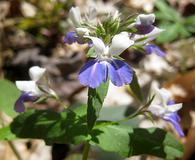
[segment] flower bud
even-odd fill
[[[72,22],[75,26],[80,26],[81,22],[81,15],[80,11],[78,7],[72,7],[69,12],[69,16]]]

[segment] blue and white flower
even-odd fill
[[[135,40],[135,44],[137,44],[146,45],[142,48],[144,48],[147,54],[149,54],[153,53],[157,55],[162,57],[166,55],[165,54],[160,48],[155,45],[148,43],[153,40],[160,34],[165,30],[154,26],[153,24],[155,20],[155,15],[153,14],[141,14],[136,18],[136,22],[133,25],[137,30],[135,34],[132,38]],[[143,39],[141,42],[140,39]]]
[[[67,32],[64,38],[64,43],[69,44],[69,45],[74,43],[77,42],[79,44],[84,44],[85,42],[83,38],[83,36],[85,36],[89,35],[90,31],[88,28],[82,26],[83,23],[89,21],[93,18],[93,20],[95,15],[96,17],[96,10],[94,9],[89,10],[89,12],[87,16],[86,14],[86,19],[82,19],[80,11],[81,10],[77,7],[72,7],[69,12],[69,17],[72,22],[74,26],[76,31]]]
[[[152,103],[148,108],[148,112],[149,111],[156,116],[161,118],[171,123],[177,132],[180,136],[184,136],[184,134],[179,124],[180,118],[178,114],[177,115],[177,111],[181,109],[182,107],[182,103],[177,103],[177,104],[172,100],[171,99],[171,93],[167,90],[163,88],[162,89],[158,89],[154,84],[153,86],[153,91],[152,91],[155,95],[155,97]]]
[[[155,21],[155,15],[153,14],[141,14],[137,16],[136,21],[134,25],[137,30],[136,34],[147,34],[151,32],[155,27],[153,24]]]
[[[71,45],[71,44],[76,43],[81,44],[85,44],[86,42],[84,40],[83,36],[89,35],[89,33],[88,29],[84,28],[76,28],[76,31],[67,32],[64,38],[64,43]]]
[[[48,85],[45,81],[47,81],[46,78],[46,69],[38,66],[34,66],[29,69],[29,75],[31,79],[32,80],[26,81],[16,81],[16,86],[22,93],[21,95],[16,102],[14,108],[16,112],[24,112],[25,108],[24,103],[26,102],[30,102],[34,101],[38,98],[43,95],[49,95],[56,96],[55,92],[51,89],[50,89]]]
[[[127,32],[121,32],[121,33],[114,36],[113,38],[110,46],[104,44],[104,43],[100,38],[89,36],[85,36],[88,38],[92,40],[94,49],[95,50],[96,58],[88,61],[81,69],[79,75],[79,77],[80,83],[84,85],[92,88],[96,88],[97,87],[102,83],[106,82],[108,77],[109,77],[112,83],[117,86],[122,86],[122,85],[131,83],[133,74],[133,72],[129,65],[121,60],[115,58],[115,56],[119,56],[122,52],[134,44],[134,41],[130,40]]]
[[[143,35],[135,34],[130,38],[133,39],[135,42],[135,44],[141,45],[145,46],[143,47],[147,54],[149,54],[153,53],[157,55],[162,57],[166,55],[166,53],[161,50],[158,46],[151,44],[150,45],[150,41],[154,40],[156,37],[164,31],[164,29],[162,29],[155,27],[150,33]],[[139,40],[142,39],[141,41]]]

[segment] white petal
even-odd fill
[[[92,40],[93,44],[93,46],[97,55],[100,55],[104,53],[106,49],[104,42],[100,39],[96,37],[88,36],[84,36]]]
[[[112,13],[111,14],[111,15],[113,19],[113,20],[118,19],[120,15],[118,10],[116,10]]]
[[[161,104],[162,106],[162,107],[166,108],[167,104],[167,103],[171,98],[172,94],[171,96],[171,92],[170,92],[164,88],[159,89],[159,83],[158,85],[157,81],[153,81],[151,86],[150,95],[151,96],[155,95],[154,100],[153,99],[152,104]]]
[[[34,96],[39,96],[43,94],[39,89],[35,81],[16,81],[16,85],[18,89],[24,92],[25,92],[29,93]]]
[[[80,9],[77,7],[72,7],[69,12],[69,16],[72,22],[75,26],[79,26],[81,22],[81,16]]]
[[[155,105],[153,104],[149,106],[147,110],[149,111],[153,114],[157,116],[161,116],[166,112],[165,108],[160,105]]]
[[[152,30],[153,31],[145,35],[145,36],[149,38],[146,40],[148,42],[153,40],[154,39],[160,34],[164,31],[166,30],[162,29],[161,29],[157,27],[156,27]]]
[[[94,7],[90,7],[89,10],[88,15],[88,19],[91,20],[95,19],[97,15],[97,9]]]
[[[142,14],[138,15],[138,17],[136,19],[136,24],[137,24],[140,25],[138,24],[145,25],[152,25],[154,23],[155,19],[155,15],[153,14]]]
[[[135,43],[133,42],[135,41],[131,40],[130,39],[127,32],[120,32],[122,33],[118,34],[113,37],[111,45],[109,51],[110,54],[117,55],[121,54],[121,53]]]
[[[145,40],[141,41],[135,42],[135,44],[143,44],[141,45],[146,44],[149,42],[153,40],[160,34],[164,31],[166,30],[162,29],[161,29],[157,27],[153,27],[155,28],[149,33],[144,35],[139,35],[137,34],[131,39],[135,41],[140,39],[147,38]]]
[[[161,101],[163,105],[167,105],[168,101],[170,100],[172,95],[171,94],[169,91],[164,88],[160,89],[156,89],[156,94],[158,94],[160,99],[161,99]]]
[[[46,69],[44,68],[42,68],[38,66],[34,66],[30,68],[29,71],[30,78],[34,81],[39,81],[44,75],[46,71]]]
[[[176,112],[181,109],[183,104],[181,103],[176,103],[178,104],[168,105],[167,107],[167,111],[172,112]]]

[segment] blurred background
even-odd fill
[[[71,6],[79,6],[82,13],[89,7],[95,7],[99,13],[104,14],[118,9],[122,13],[127,15],[137,13],[155,13],[156,17],[155,25],[166,30],[158,37],[154,43],[167,53],[165,58],[158,57],[154,54],[146,55],[140,52],[130,49],[125,52],[122,56],[136,71],[145,96],[147,95],[150,85],[153,80],[157,80],[160,85],[170,90],[173,94],[176,102],[181,102],[185,105],[179,113],[181,117],[181,124],[186,136],[183,138],[177,138],[184,144],[185,150],[183,160],[191,160],[195,159],[195,36],[195,0],[106,0],[98,0],[96,1],[88,0],[2,0],[0,2],[0,94],[1,126],[9,123],[16,114],[13,110],[13,97],[19,94],[14,85],[14,80],[29,80],[28,72],[29,66],[38,65],[47,68],[52,87],[67,105],[77,105],[81,103],[86,103],[87,97],[87,89],[81,85],[77,79],[77,75],[80,68],[86,60],[85,55],[88,49],[87,45],[65,45],[63,42],[64,35],[69,31],[74,30],[68,18],[68,13]],[[78,146],[60,145],[46,146],[44,142],[39,140],[28,140],[17,140],[8,142],[4,141],[0,141],[0,160],[52,160],[79,160],[81,157],[82,145]],[[111,85],[109,89],[108,95],[101,113],[100,119],[109,120],[118,120],[126,116],[138,107],[139,103],[131,96],[127,87],[118,88]],[[176,135],[169,124],[160,120],[153,124],[142,117],[138,117],[127,123],[132,126],[149,127],[156,126],[164,128]],[[120,160],[125,159],[113,153],[108,153],[93,147],[90,156],[90,160]],[[51,100],[44,104],[34,106],[40,109],[50,108],[57,111],[63,110],[58,103]],[[157,160],[159,158],[147,156],[138,156],[130,158],[130,160],[149,159]],[[12,151],[14,147],[17,151]]]

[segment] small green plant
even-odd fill
[[[55,143],[65,144],[84,144],[82,160],[87,160],[90,146],[96,146],[108,152],[115,152],[124,157],[128,157],[136,155],[147,154],[157,156],[166,159],[174,159],[182,156],[183,152],[183,146],[176,140],[174,136],[160,128],[141,128],[123,124],[122,122],[130,121],[139,115],[143,115],[150,118],[154,115],[172,124],[175,129],[180,136],[185,136],[179,124],[179,118],[177,111],[182,108],[182,103],[175,103],[172,99],[170,93],[164,88],[160,89],[156,86],[152,86],[153,90],[149,97],[143,97],[136,73],[131,66],[127,63],[120,56],[124,51],[130,47],[144,51],[148,54],[155,54],[162,57],[166,54],[156,46],[149,43],[160,34],[163,30],[153,25],[155,18],[154,14],[145,15],[141,14],[136,17],[132,17],[124,22],[121,18],[117,11],[113,14],[109,13],[104,19],[98,18],[96,11],[92,10],[84,17],[81,16],[80,11],[78,7],[72,7],[69,15],[74,25],[74,31],[68,32],[64,38],[64,42],[68,45],[74,43],[83,44],[87,44],[90,48],[86,56],[88,60],[80,70],[78,77],[80,83],[88,88],[88,99],[86,105],[80,105],[74,109],[70,106],[64,106],[64,103],[50,86],[47,74],[46,69],[38,66],[34,66],[29,69],[29,75],[32,80],[24,81],[16,81],[16,86],[21,92],[20,96],[13,99],[16,101],[14,107],[15,111],[19,113],[10,125],[0,130],[1,139],[8,140],[15,138],[27,138],[40,139],[44,140],[46,144],[51,145]],[[110,82],[119,87],[126,85],[128,86],[132,94],[140,103],[140,107],[132,114],[120,120],[116,121],[98,120],[101,111],[106,97]],[[42,103],[50,98],[60,103],[65,109],[59,113],[48,109],[44,110],[38,110],[26,107],[25,103],[30,102],[34,104]],[[3,97],[2,101],[6,102],[7,98]]]
[[[157,10],[155,13],[156,16],[160,26],[166,30],[166,34],[162,34],[157,38],[157,42],[161,43],[170,42],[181,38],[185,38],[190,37],[194,32],[195,34],[195,15],[193,15],[186,17],[182,16],[179,12],[169,5],[167,4],[165,0],[159,0],[157,1],[156,2],[156,6]]]

